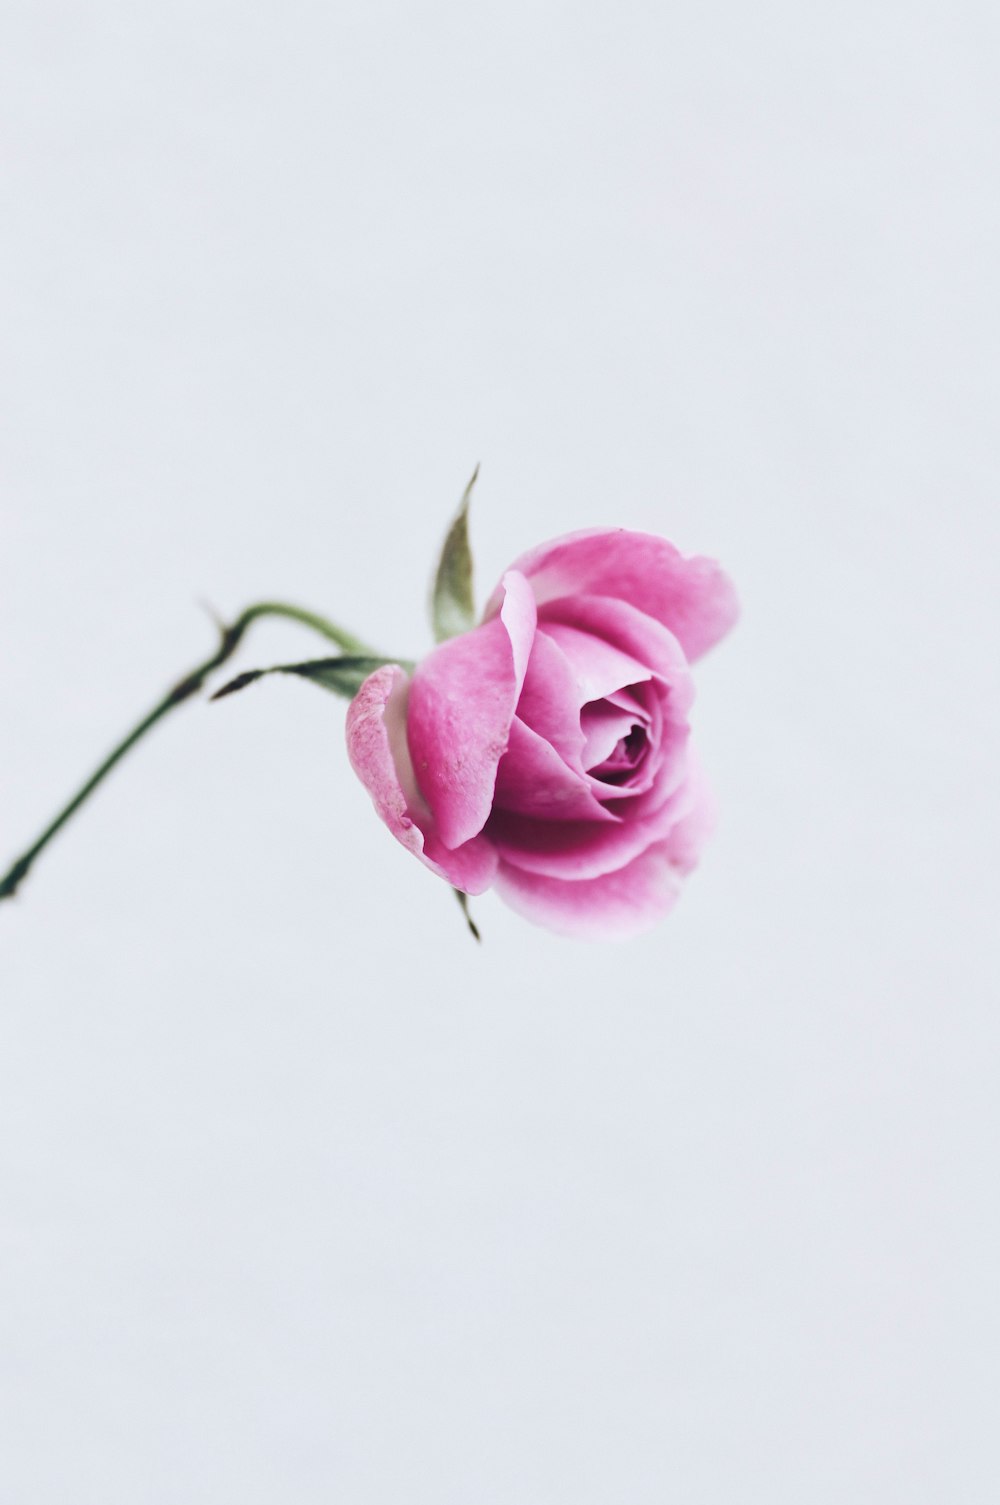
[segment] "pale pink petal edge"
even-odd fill
[[[583,530],[545,542],[517,559],[512,567],[528,578],[539,606],[559,597],[602,595],[622,600],[666,626],[679,641],[689,661],[699,658],[728,632],[738,618],[739,608],[734,585],[716,561],[704,556],[682,554],[671,542],[659,536],[620,528]],[[488,601],[483,620],[495,615],[501,601],[501,586]]]
[[[535,601],[526,579],[514,570],[504,576],[505,595],[499,618],[444,643],[419,664],[413,679],[407,722],[407,738],[420,789],[433,815],[437,831],[450,848],[457,848],[481,832],[492,808],[498,763],[506,750],[511,726],[524,681],[536,627]]]
[[[490,842],[484,836],[475,838],[452,849],[445,846],[434,829],[433,820],[416,784],[406,738],[406,716],[410,679],[398,664],[381,667],[365,680],[348,708],[346,730],[348,755],[353,768],[369,794],[379,816],[397,840],[435,873],[469,894],[481,894],[493,884],[499,859]]]
[[[526,919],[568,937],[599,940],[625,940],[647,931],[668,914],[679,894],[683,878],[695,867],[702,845],[714,826],[714,807],[700,770],[692,770],[693,805],[664,838],[657,840],[618,870],[591,879],[565,880],[526,870],[501,860],[494,886],[500,898]]]

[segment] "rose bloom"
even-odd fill
[[[571,936],[622,937],[645,929],[668,911],[711,826],[707,789],[690,754],[688,715],[694,694],[689,666],[728,631],[738,612],[733,586],[717,564],[703,557],[686,558],[662,538],[619,529],[579,532],[542,545],[516,561],[488,602],[481,625],[438,646],[409,676],[399,665],[382,666],[365,681],[348,709],[348,755],[382,819],[400,842],[453,886],[473,896],[493,886],[506,902],[529,919]]]

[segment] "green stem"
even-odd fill
[[[122,759],[166,714],[199,692],[208,676],[232,656],[250,625],[258,619],[270,616],[290,619],[310,628],[353,654],[372,653],[361,641],[321,616],[289,604],[277,602],[260,602],[249,607],[228,627],[220,627],[220,645],[215,653],[176,684],[114,749],[46,828],[31,847],[17,859],[0,881],[0,901],[13,896],[41,852]]]

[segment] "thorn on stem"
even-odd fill
[[[196,604],[209,618],[221,636],[225,637],[227,630],[227,625],[221,616],[211,603],[202,598],[198,598]]]

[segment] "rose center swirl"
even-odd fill
[[[581,727],[585,735],[584,765],[590,776],[613,787],[621,787],[631,780],[644,763],[650,748],[649,732],[644,717],[637,707],[617,705],[607,700],[586,703],[581,712]]]

